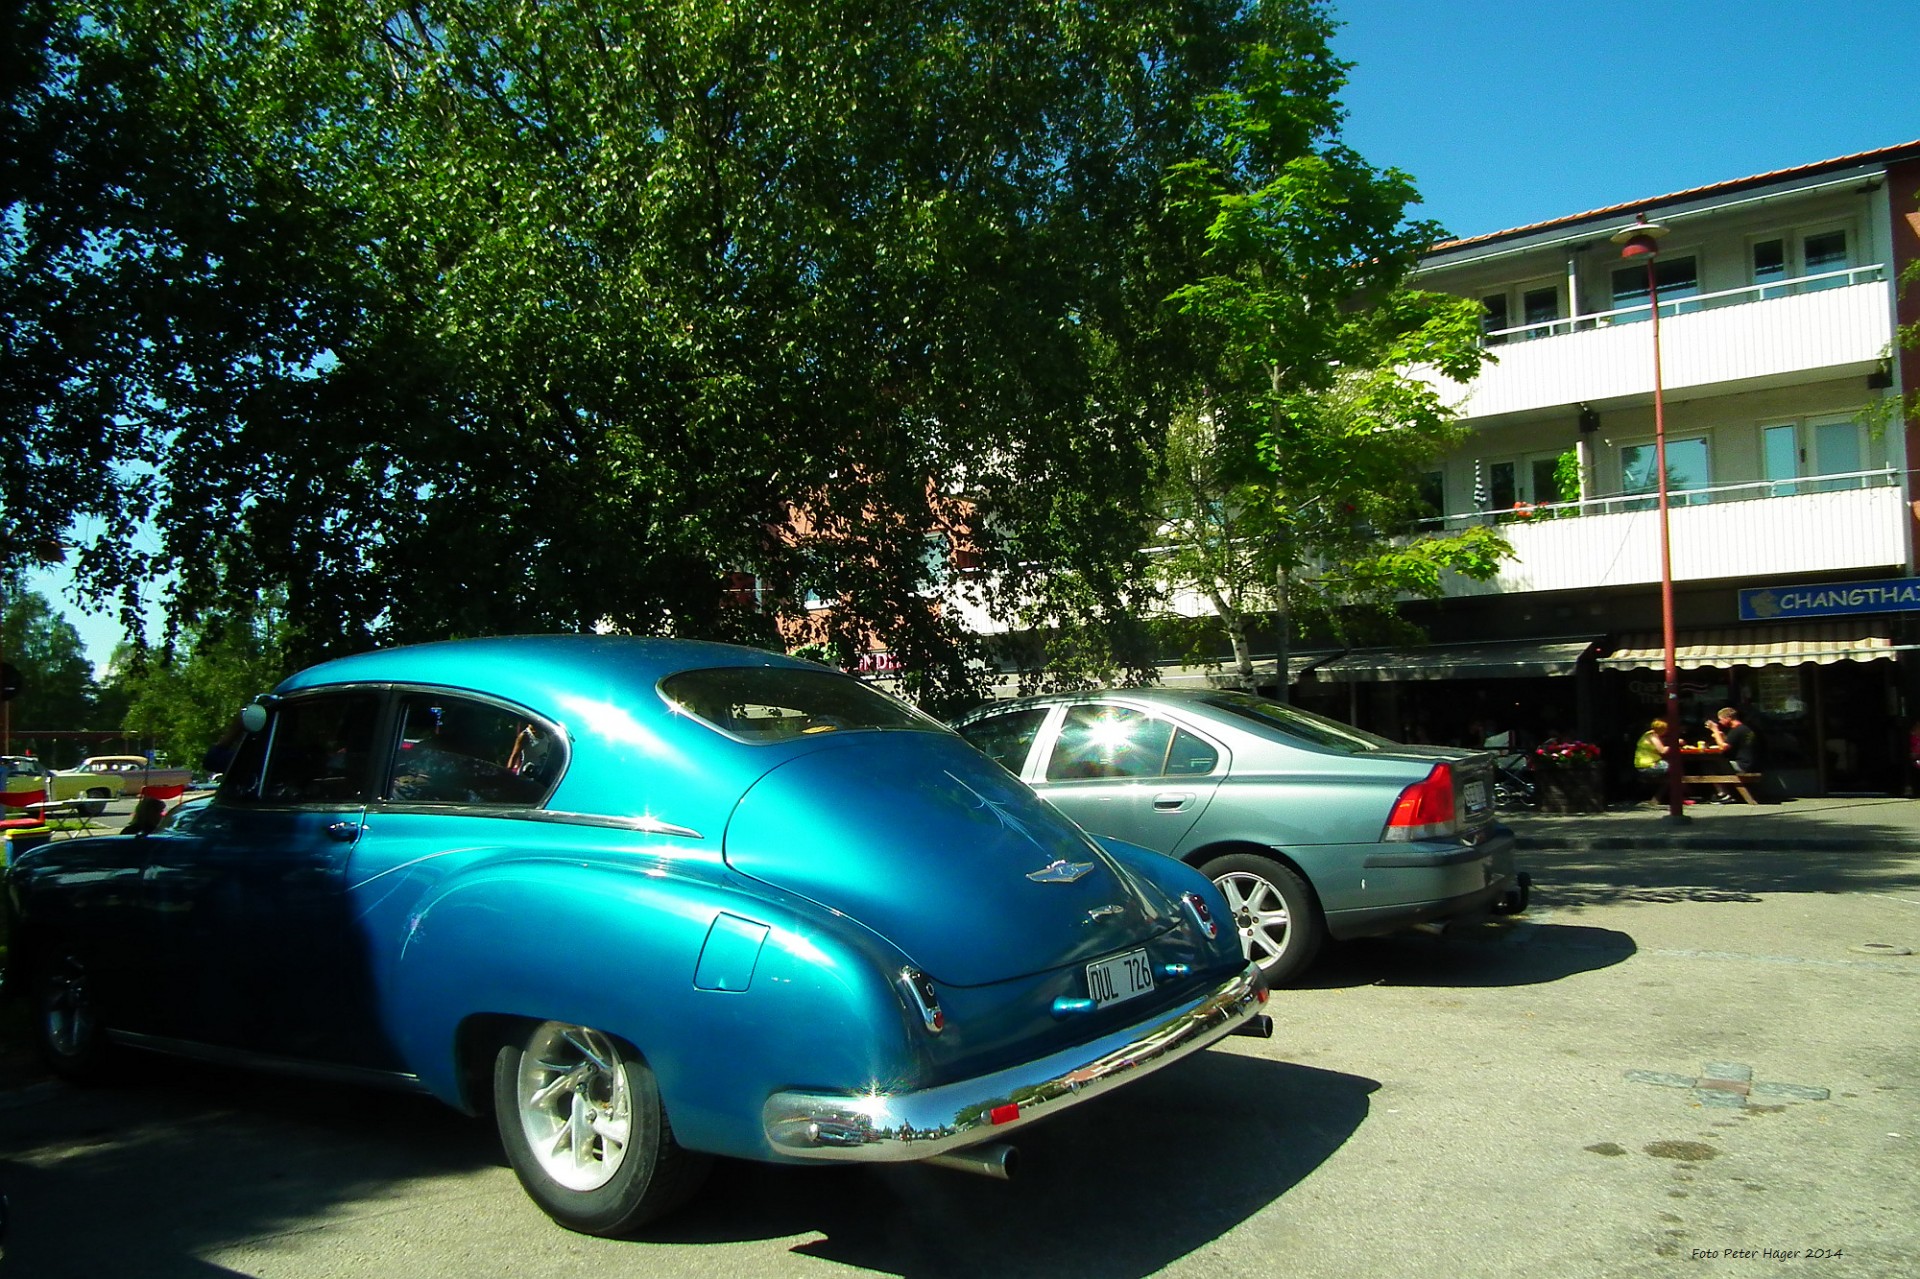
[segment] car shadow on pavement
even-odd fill
[[[83,1089],[50,1079],[0,1097],[0,1183],[11,1200],[11,1222],[0,1273],[38,1279],[92,1279],[112,1275],[158,1279],[212,1279],[240,1273],[194,1255],[243,1240],[294,1239],[352,1204],[385,1199],[417,1179],[495,1168],[503,1162],[493,1127],[421,1096],[296,1081],[129,1054],[135,1085]]]
[[[1254,1041],[1232,1040],[1017,1134],[1023,1165],[1012,1183],[931,1167],[813,1168],[718,1161],[711,1181],[688,1206],[630,1245],[639,1265],[649,1244],[695,1246],[803,1237],[793,1252],[896,1275],[1148,1275],[1206,1244],[1284,1195],[1342,1146],[1367,1117],[1375,1080],[1268,1060]],[[138,1085],[84,1090],[48,1080],[0,1097],[0,1183],[13,1202],[0,1274],[47,1279],[135,1275],[145,1279],[229,1279],[243,1273],[202,1258],[239,1245],[324,1259],[329,1223],[437,1201],[460,1213],[507,1191],[492,1176],[477,1190],[474,1174],[507,1175],[491,1121],[463,1116],[428,1098],[233,1072],[161,1059],[139,1059]],[[571,1235],[542,1223],[562,1249]]]
[[[660,1240],[696,1244],[820,1234],[793,1252],[899,1276],[1143,1276],[1159,1271],[1277,1201],[1337,1151],[1365,1121],[1376,1081],[1236,1051],[1232,1041],[1016,1134],[1021,1163],[1010,1183],[928,1166],[802,1169],[724,1161],[699,1199],[655,1234]]]
[[[1633,937],[1613,929],[1552,922],[1532,922],[1523,917],[1476,924],[1459,924],[1440,933],[1411,932],[1330,944],[1296,985],[1308,989],[1334,989],[1370,985],[1417,987],[1503,987],[1542,984],[1619,964],[1637,952]]]

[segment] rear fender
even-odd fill
[[[702,882],[580,862],[542,861],[497,866],[451,883],[411,916],[383,1013],[402,1058],[433,1094],[471,1113],[485,1105],[470,1083],[484,1076],[483,1062],[461,1060],[461,1052],[491,1054],[499,1034],[468,1035],[467,1028],[552,1020],[593,1027],[632,1044],[653,1068],[678,1139],[688,1148],[745,1157],[767,1157],[759,1110],[767,1095],[785,1086],[858,1088],[911,1071],[915,1064],[903,1001],[891,982],[901,964],[884,945],[855,927],[743,890],[728,879]],[[746,989],[699,988],[703,951],[710,956],[703,980]]]

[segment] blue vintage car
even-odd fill
[[[1264,989],[1207,878],[1171,858],[1085,834],[947,728],[858,681],[806,662],[738,647],[572,635],[461,641],[369,653],[308,669],[263,698],[216,796],[184,805],[161,832],[62,841],[21,855],[9,878],[18,975],[34,993],[38,1034],[52,1068],[78,1080],[110,1078],[126,1046],[415,1087],[468,1111],[494,1110],[504,1146],[527,1192],[560,1224],[592,1234],[626,1234],[684,1199],[713,1155],[782,1162],[923,1160],[1004,1175],[1012,1131],[1240,1031],[1265,1032]]]

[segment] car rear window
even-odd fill
[[[736,739],[751,743],[769,743],[836,731],[885,729],[946,730],[937,721],[857,680],[828,671],[775,667],[732,667],[680,672],[660,681],[660,691],[673,707]]]
[[[1204,704],[1248,720],[1281,730],[1312,745],[1357,752],[1394,748],[1399,743],[1317,714],[1251,695],[1223,692],[1201,699]]]

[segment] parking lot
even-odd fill
[[[567,1276],[731,1274],[1420,1276],[1745,1274],[1908,1275],[1920,1250],[1920,956],[1920,879],[1920,838],[1906,800],[1714,813],[1678,839],[1648,823],[1526,823],[1536,908],[1521,921],[1335,948],[1302,988],[1275,995],[1273,1040],[1240,1039],[1021,1135],[1022,1175],[1008,1184],[932,1169],[806,1171],[723,1163],[695,1205],[642,1243],[596,1240],[560,1232],[518,1191],[489,1126],[416,1099],[150,1062],[123,1088],[86,1092],[20,1075],[0,1098],[0,1180],[14,1203],[2,1272],[30,1276]]]

